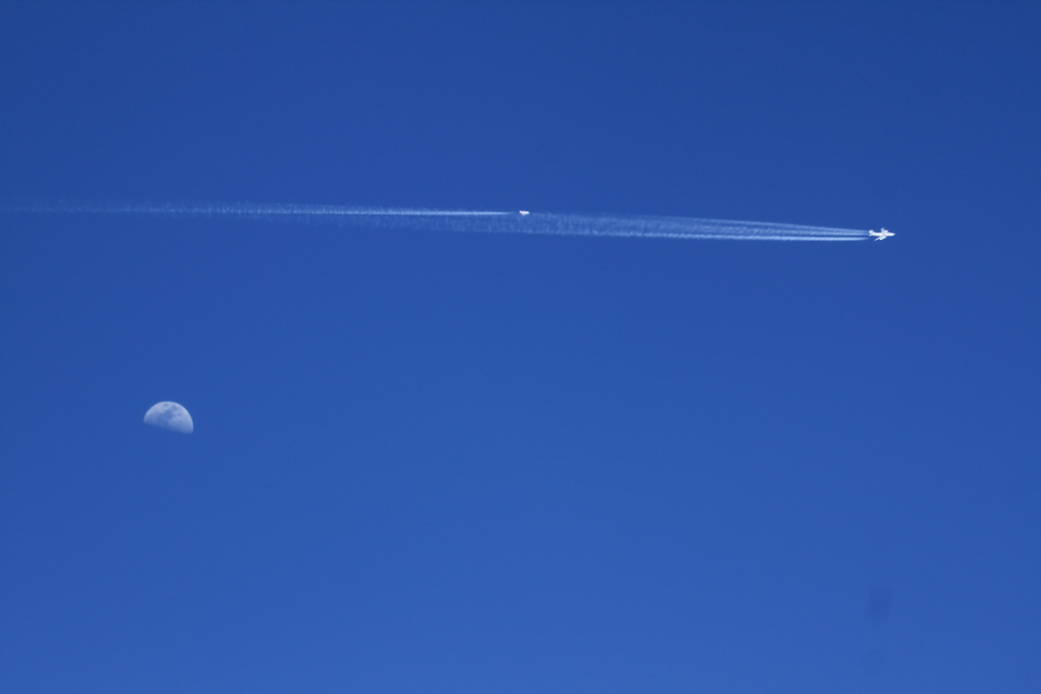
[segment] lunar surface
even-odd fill
[[[155,404],[149,408],[144,417],[144,422],[149,425],[183,434],[191,434],[194,428],[193,421],[187,409],[175,402],[163,401]]]

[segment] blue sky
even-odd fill
[[[1040,686],[1039,510],[1037,201],[1041,111],[1036,4],[439,3],[310,3],[6,4],[0,11],[0,197],[12,201],[240,201],[664,214],[894,229],[886,243],[798,244],[492,236],[218,219],[2,214],[0,244],[4,397],[0,401],[0,690],[24,692],[800,692],[1035,692]],[[196,432],[184,437],[144,427],[143,412],[157,400],[177,400],[192,410]]]

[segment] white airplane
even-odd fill
[[[519,214],[522,216],[526,216],[530,215],[530,211],[526,210],[519,210]]]
[[[876,232],[873,230],[869,230],[869,236],[873,237],[877,241],[881,241],[896,234],[884,228],[882,228],[880,232]]]

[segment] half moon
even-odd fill
[[[143,421],[149,425],[183,434],[189,434],[193,432],[194,426],[192,418],[186,408],[176,402],[162,401],[151,406],[146,413]]]

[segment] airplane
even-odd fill
[[[869,236],[873,237],[877,241],[881,241],[896,234],[884,228],[882,228],[880,232],[876,232],[873,230],[869,230]]]
[[[520,210],[518,211],[521,216],[526,216],[530,215],[530,211],[526,210]]]

